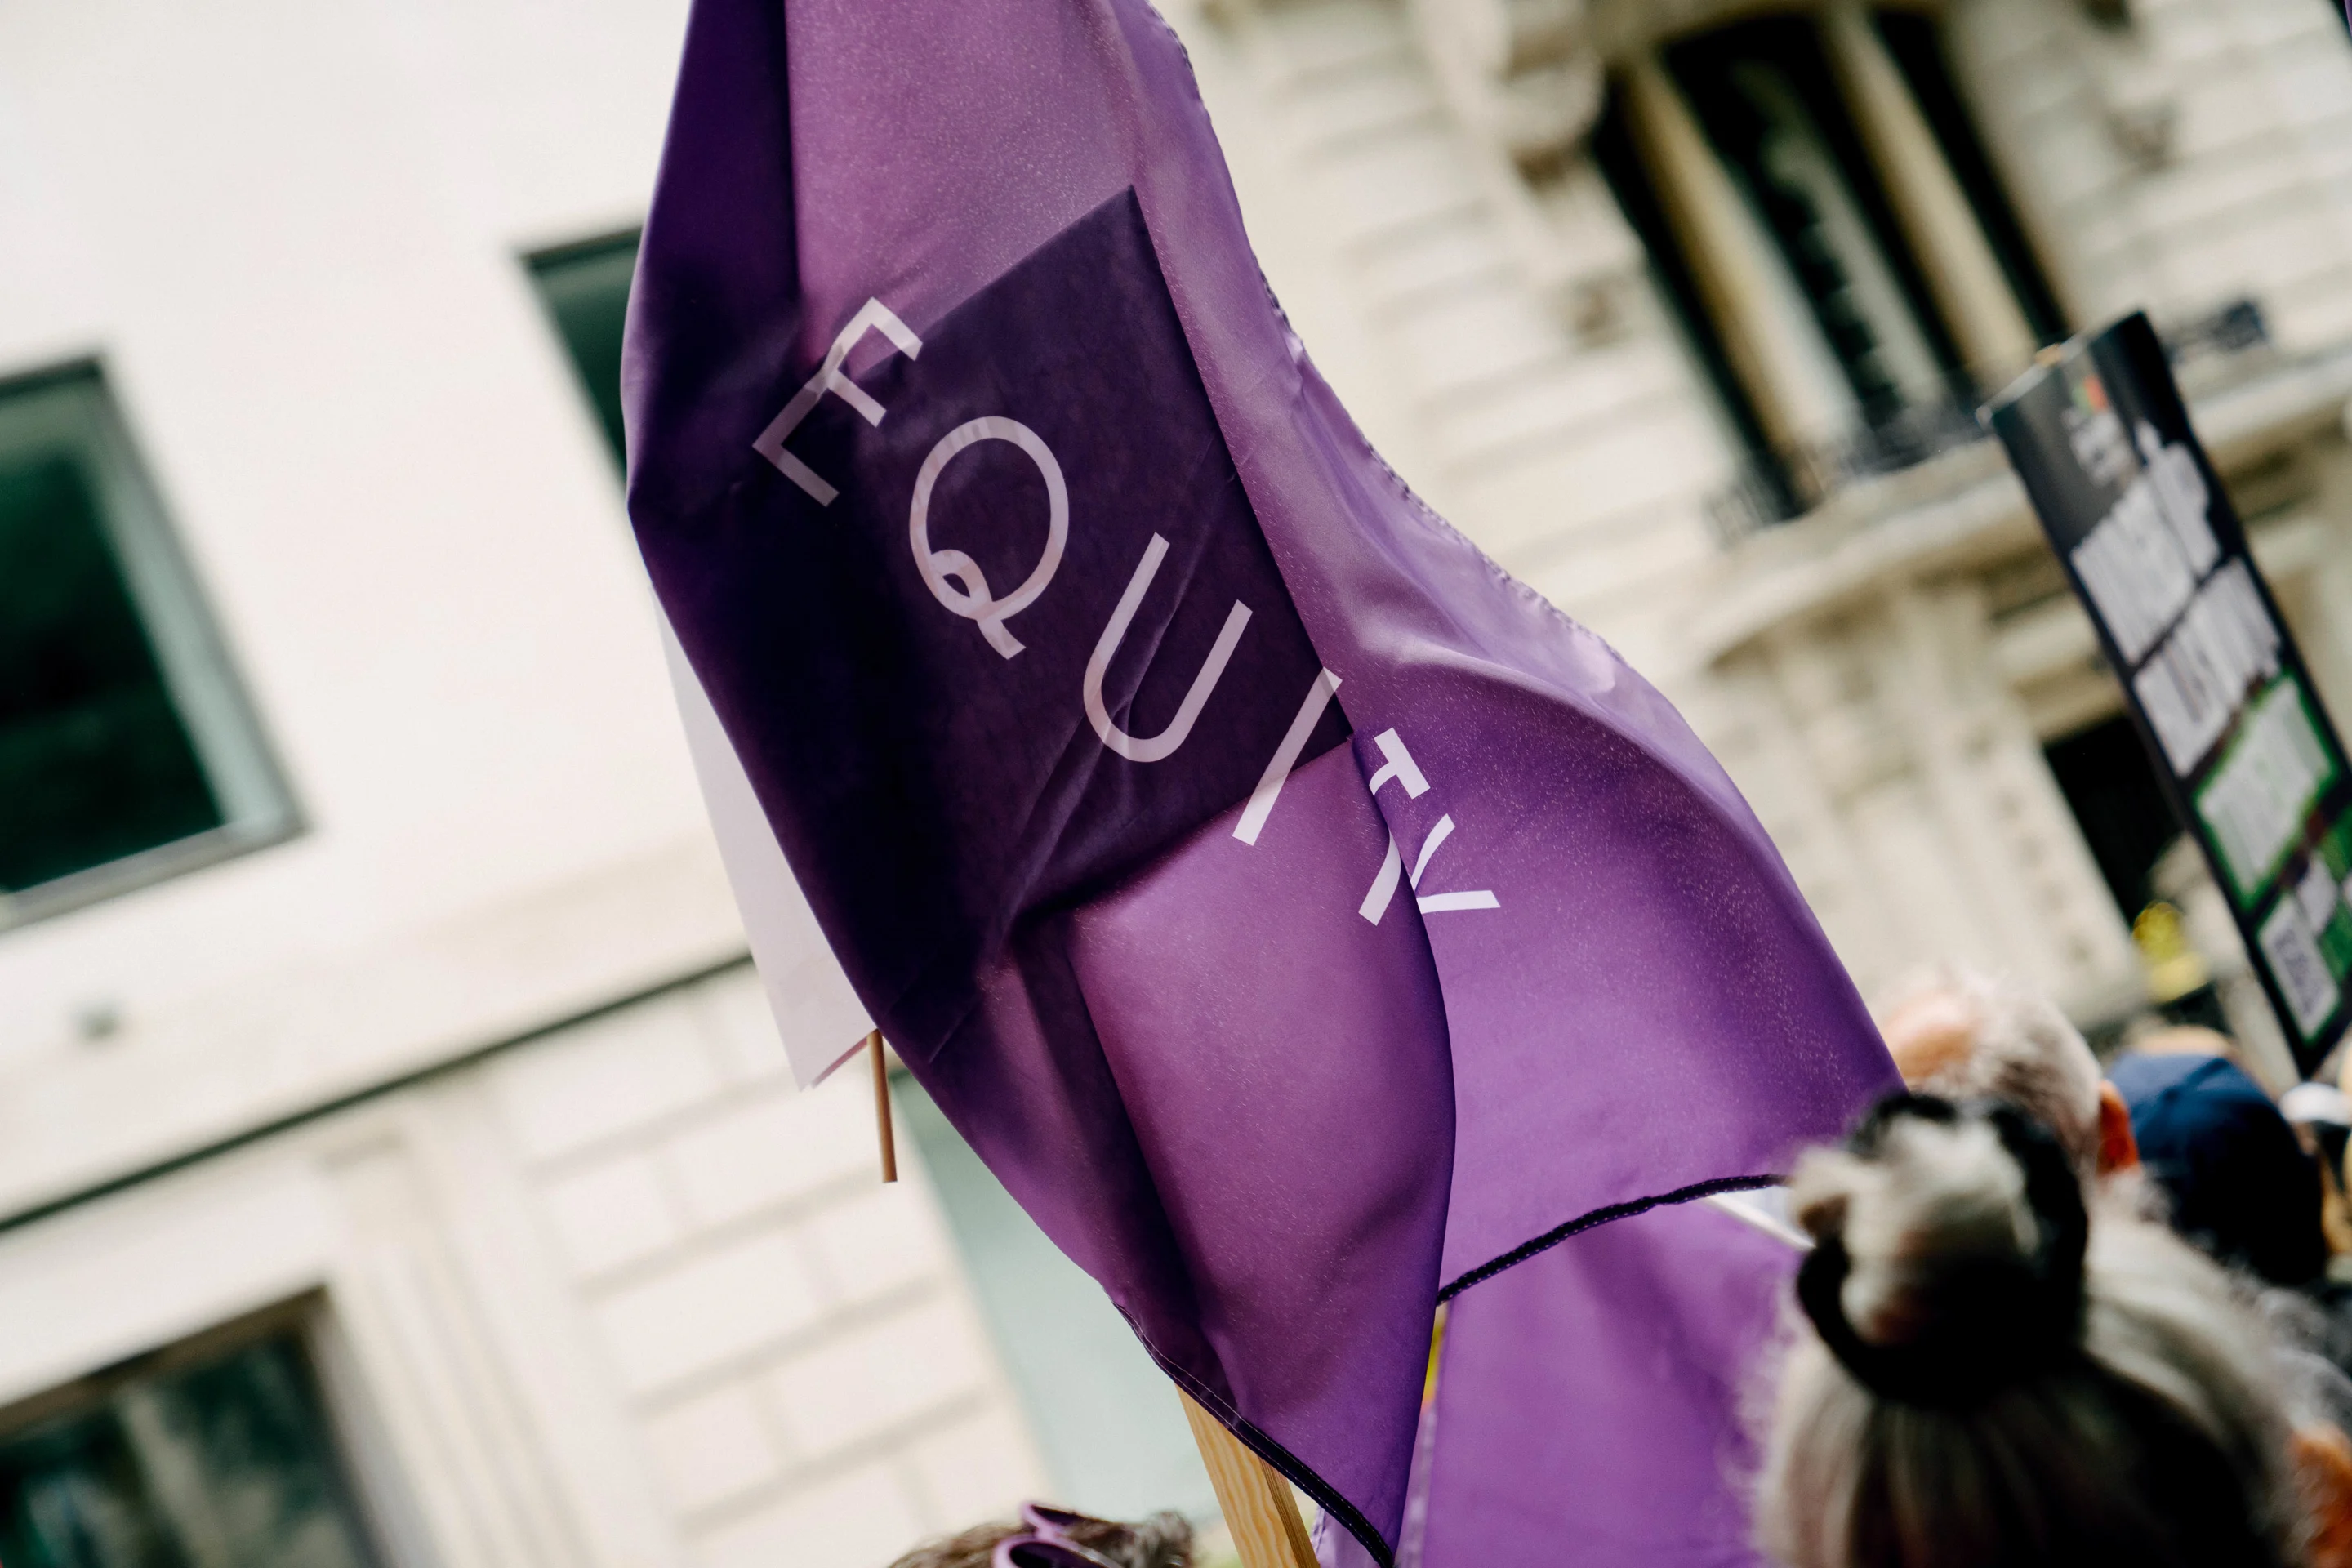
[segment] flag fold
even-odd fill
[[[1892,1075],[1861,1005],[1759,825],[1680,717],[1601,641],[1501,573],[1412,497],[1358,435],[1267,295],[1181,47],[1142,0],[697,0],[632,307],[625,378],[632,517],[661,604],[759,808],[864,1006],[949,1117],[1057,1244],[1102,1284],[1160,1364],[1385,1563],[1397,1537],[1434,1303],[1599,1219],[1775,1174],[1796,1142],[1831,1134]]]

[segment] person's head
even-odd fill
[[[2053,1136],[2013,1108],[1899,1096],[1875,1110],[1843,1149],[1809,1153],[1791,1184],[1794,1215],[1817,1243],[1800,1272],[1799,1297],[1811,1325],[1782,1366],[1759,1481],[1758,1524],[1764,1550],[1790,1568],[2279,1568],[2296,1560],[2302,1521],[2288,1461],[2289,1419],[2264,1324],[2246,1309],[2223,1273],[2159,1226],[2105,1207],[2093,1222],[2074,1162]]]
[[[2242,1069],[2216,1054],[2134,1052],[2116,1059],[2108,1077],[2128,1105],[2144,1168],[2166,1194],[2173,1227],[2227,1264],[2248,1268],[2270,1284],[2307,1285],[2326,1269],[2328,1251],[2322,1222],[2322,1186],[2318,1170],[2278,1107]]]
[[[1192,1531],[1181,1514],[1162,1511],[1133,1525],[1107,1521],[1033,1502],[1024,1507],[1019,1523],[985,1523],[926,1545],[898,1560],[891,1568],[1192,1568]]]
[[[2096,1059],[2082,1036],[2053,1003],[2037,994],[1967,971],[1946,967],[1928,972],[1899,990],[1880,1016],[1881,1030],[1898,1070],[1912,1091],[1958,1100],[1997,1099],[2017,1106],[2053,1132],[2082,1171],[2104,1173],[2128,1167],[2137,1162],[2128,1111],[2103,1081]]]

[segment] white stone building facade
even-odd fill
[[[64,464],[86,484],[210,789],[212,826],[0,896],[0,1560],[38,1562],[27,1532],[78,1539],[92,1563],[184,1561],[206,1568],[552,1568],[884,1563],[916,1542],[1054,1489],[910,1138],[900,1185],[879,1184],[871,1100],[854,1081],[797,1095],[759,992],[685,750],[613,462],[526,260],[642,221],[684,21],[681,4],[236,4],[206,11],[42,1],[0,8],[0,534],[4,771],[0,859],[32,855],[41,739],[116,691],[22,678],[77,652],[31,585],[46,573],[62,601],[87,587],[26,541],[77,521],[26,481]],[[269,1456],[269,1420],[337,1457],[324,1471]],[[268,1381],[290,1342],[309,1395]],[[87,837],[89,823],[60,806],[35,828]]]
[[[881,1190],[859,1086],[793,1092],[701,813],[606,447],[561,332],[560,261],[604,256],[643,218],[683,16],[677,0],[228,0],[196,17],[143,0],[23,0],[0,7],[0,781],[48,816],[0,800],[0,1548],[37,1516],[167,1534],[200,1565],[881,1564],[918,1538],[1049,1490],[1107,1507],[1202,1501],[1173,1410],[908,1101],[906,1184]],[[2352,40],[2324,0],[1962,0],[1881,7],[1704,0],[1194,0],[1174,5],[1271,280],[1313,353],[1397,469],[1501,563],[1609,637],[1679,703],[1748,792],[1865,989],[1946,956],[2021,974],[2098,1024],[2145,993],[2099,803],[2139,787],[2080,746],[2121,704],[1998,451],[1922,419],[2046,339],[2141,306],[2184,339],[2214,319],[2263,325],[2185,364],[2200,420],[2326,696],[2352,714]],[[2174,867],[2147,883],[2184,902],[2236,1020],[2261,1027],[2207,897]],[[291,1422],[334,1458],[272,1471],[206,1421]],[[136,823],[37,789],[87,753],[115,758]],[[77,566],[36,551],[57,519],[103,544]],[[89,738],[110,713],[146,750]]]
[[[2038,342],[2140,309],[2179,337],[2251,301],[2265,340],[2183,363],[2194,410],[2326,699],[2352,713],[2352,467],[2343,416],[2352,374],[2352,45],[2335,9],[2303,0],[1972,0],[1877,5],[1706,0],[1215,0],[1187,34],[1270,277],[1311,350],[1398,470],[1504,565],[1606,636],[1681,706],[1756,805],[1865,993],[1928,961],[1960,960],[2044,987],[2088,1024],[2114,1023],[2145,1001],[2144,968],[2128,936],[2134,889],[2111,887],[2084,835],[2105,814],[2053,774],[2050,748],[2087,733],[2136,766],[2116,686],[1996,445],[1931,436],[1916,462],[1874,436],[1824,349],[1818,279],[1808,300],[1786,233],[1773,235],[1719,101],[1755,66],[1788,69],[1811,118],[1851,139],[1814,215],[1853,295],[1892,258],[1916,276],[1861,306],[1883,352],[1919,327],[1948,337],[1940,382],[1894,376],[1905,404],[1969,403],[2023,367]],[[2261,1044],[2276,1037],[2210,888],[2176,858],[2148,890],[2182,903],[2231,1022]],[[1760,513],[1750,500],[1758,449],[1786,453],[1784,502]],[[1880,200],[1872,236],[1839,235],[1833,205]],[[1646,235],[1627,204],[1628,164],[1660,211]],[[1782,134],[1783,178],[1804,182],[1805,138]]]

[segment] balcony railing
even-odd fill
[[[1759,531],[1796,520],[1858,482],[1899,472],[1987,437],[1978,416],[1979,399],[1953,395],[1906,405],[1890,419],[1858,426],[1829,438],[1744,458],[1731,481],[1709,496],[1705,504],[1710,525],[1727,546]],[[2258,369],[2258,353],[2271,344],[2268,329],[2257,301],[2242,298],[2205,316],[2178,324],[2162,334],[2177,373],[2194,383],[2238,379],[2227,372]]]

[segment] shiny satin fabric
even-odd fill
[[[806,899],[867,1010],[945,1112],[1056,1243],[1100,1282],[1168,1372],[1385,1562],[1397,1541],[1434,1304],[1603,1219],[1777,1173],[1796,1144],[1832,1135],[1894,1078],[1866,1015],[1760,826],[1678,714],[1602,642],[1503,574],[1408,492],[1353,428],[1265,289],[1181,47],[1140,0],[698,0],[634,298],[625,372],[632,519],[664,609]]]

